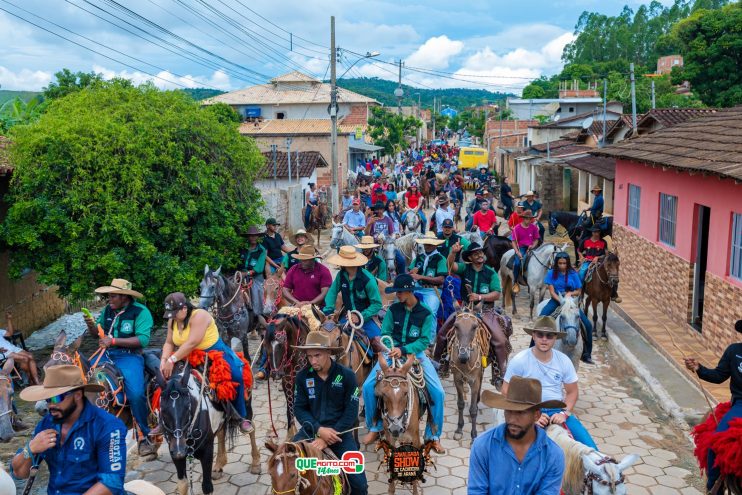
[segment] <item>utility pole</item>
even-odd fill
[[[653,79],[651,82],[651,103],[652,109],[655,109],[656,107],[655,90],[655,82]]]
[[[297,184],[300,184],[300,167],[299,154],[299,150],[297,149],[295,153],[296,176]]]
[[[337,208],[338,202],[337,190],[338,188],[338,161],[337,138],[337,96],[336,73],[337,52],[335,42],[335,17],[331,16],[331,34],[330,38],[331,64],[331,101],[329,110],[331,121],[331,163],[332,180],[331,189],[331,211],[336,212],[340,210]]]
[[[398,114],[401,115],[402,113],[402,100],[404,93],[402,86],[402,65],[403,63],[401,59],[399,61],[398,84],[398,88],[394,92],[395,97],[397,98],[398,104]]]
[[[432,117],[432,139],[435,140],[436,138],[435,120],[436,106],[436,97],[434,96],[433,106]]]
[[[635,136],[637,132],[637,122],[636,99],[636,93],[635,80],[634,65],[632,62],[630,65],[631,97],[632,101],[632,129]]]
[[[272,143],[271,147],[273,166],[273,188],[276,189],[277,187],[277,145],[273,144]]]
[[[289,186],[292,182],[292,176],[291,153],[291,148],[292,138],[287,136],[286,141],[287,154],[288,168],[288,180]]]
[[[606,137],[606,129],[607,95],[607,79],[604,79],[603,103],[603,127],[602,132],[601,147],[605,147]]]

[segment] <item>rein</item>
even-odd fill
[[[489,336],[484,324],[477,316],[467,311],[457,313],[454,323],[447,333],[448,344],[447,349],[451,366],[457,369],[463,374],[474,371],[479,368],[484,368],[481,358],[489,355]],[[456,332],[456,322],[460,319],[475,319],[477,324],[476,334],[470,346],[464,347],[460,346]],[[453,347],[457,347],[460,354],[462,350],[472,353],[476,350],[480,353],[479,359],[477,359],[474,367],[467,370],[463,370],[457,366],[453,359],[451,359]]]
[[[610,486],[613,490],[617,485],[624,484],[625,480],[625,476],[622,474],[618,480],[614,482],[605,480],[594,473],[590,472],[585,474],[583,482],[584,486],[583,494],[590,495],[594,495],[593,482],[596,482],[603,486]],[[619,464],[614,458],[605,456],[594,463],[598,466],[609,463],[614,464]]]

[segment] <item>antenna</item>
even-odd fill
[[[561,115],[556,115],[553,119],[554,122],[558,122],[560,119]]]
[[[583,121],[582,126],[583,129],[589,129],[592,125],[594,121],[595,120],[591,117],[589,117]]]

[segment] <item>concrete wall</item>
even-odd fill
[[[282,226],[278,229],[286,239],[292,233],[303,227],[303,188],[295,184],[291,186],[286,185],[277,189],[270,188],[262,189],[261,192],[265,205],[262,212],[264,217],[274,217]]]
[[[569,200],[565,202],[564,193],[569,197],[569,190],[565,190],[565,176],[569,176],[562,165],[557,163],[542,162],[533,166],[533,171],[535,175],[535,188],[539,194],[539,198],[543,205],[544,217],[551,211],[561,211],[567,209]],[[569,182],[566,183],[567,187],[569,187]]]
[[[233,108],[244,117],[246,108],[254,108],[259,107],[261,110],[261,116],[263,119],[270,120],[276,119],[278,113],[284,113],[284,119],[291,119],[295,120],[304,119],[330,119],[327,109],[330,102],[323,103],[307,104],[256,105],[234,105]],[[341,119],[347,115],[351,114],[352,109],[352,105],[348,103],[338,103],[339,110],[338,119]]]

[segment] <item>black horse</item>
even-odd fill
[[[569,212],[556,211],[549,214],[549,234],[554,235],[560,225],[565,229],[567,235],[573,243],[576,251],[577,251],[581,242],[590,236],[590,234],[587,228],[591,226],[592,222],[584,213],[580,215]],[[613,219],[612,215],[601,219],[598,224],[601,227],[601,236],[612,235]]]
[[[486,258],[486,264],[491,267],[497,272],[499,272],[501,258],[508,250],[512,249],[512,243],[509,238],[497,235],[490,235],[484,242],[484,251]]]

